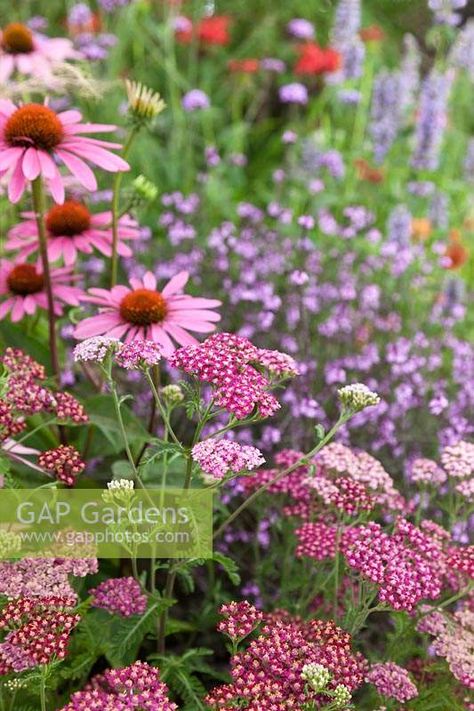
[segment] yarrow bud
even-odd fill
[[[334,691],[333,700],[334,704],[337,709],[342,709],[346,707],[350,703],[351,699],[351,694],[349,690],[346,686],[342,685],[337,685]]]
[[[0,530],[0,556],[2,560],[6,558],[10,557],[15,553],[20,550],[22,542],[20,536],[10,531]]]
[[[338,395],[344,407],[353,412],[358,412],[368,407],[376,405],[380,403],[380,398],[377,393],[373,392],[365,385],[361,383],[356,383],[342,387],[338,391]]]
[[[172,384],[170,384],[161,388],[161,393],[164,400],[173,405],[180,403],[184,400],[184,394],[180,386]]]
[[[324,690],[331,679],[331,674],[327,668],[320,664],[313,663],[303,665],[301,674],[301,678],[309,683],[312,689],[319,692]]]
[[[117,349],[120,343],[118,339],[109,337],[99,336],[86,339],[80,343],[74,348],[73,354],[75,362],[93,362],[102,363],[108,355],[114,353]]]
[[[132,183],[132,185],[138,199],[143,200],[149,202],[153,202],[157,198],[158,194],[158,189],[155,184],[148,180],[145,176],[140,174]]]
[[[112,503],[116,502],[121,504],[129,502],[134,493],[134,482],[131,480],[122,478],[122,479],[113,480],[107,483],[107,490],[102,493],[103,500],[107,503]]]
[[[138,82],[127,80],[125,82],[127,93],[130,112],[134,118],[143,121],[150,121],[163,111],[166,105],[161,98],[160,94]]]

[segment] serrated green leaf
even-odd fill
[[[234,585],[238,585],[241,579],[238,571],[238,567],[234,560],[223,554],[219,552],[213,552],[213,560],[219,564],[223,568],[227,575],[229,579]]]

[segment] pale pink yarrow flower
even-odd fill
[[[48,256],[50,263],[62,259],[67,266],[74,264],[79,253],[91,254],[95,249],[108,258],[112,255],[113,236],[111,226],[112,216],[111,212],[91,213],[83,203],[75,200],[67,200],[62,204],[53,206],[48,212],[45,217],[48,240]],[[5,247],[6,250],[18,250],[18,257],[25,258],[39,251],[39,235],[34,212],[24,212],[21,216],[25,219],[9,231]],[[117,250],[120,256],[131,257],[132,251],[125,241],[139,239],[140,233],[136,221],[126,215],[119,218]]]
[[[243,446],[234,441],[225,439],[219,440],[211,438],[198,443],[192,448],[192,457],[199,465],[204,473],[209,475],[215,479],[221,479],[226,476],[229,472],[236,474],[254,469],[263,464],[265,460],[261,452],[257,448],[245,445]]]
[[[93,138],[81,136],[82,133],[101,133],[114,131],[116,127],[111,125],[81,123],[82,116],[79,111],[73,110],[57,113],[45,105],[33,103],[16,106],[11,100],[0,100],[0,177],[9,173],[8,196],[12,203],[18,202],[24,193],[28,181],[32,181],[42,175],[54,200],[59,203],[64,203],[65,191],[63,179],[56,162],[62,163],[87,190],[97,190],[97,182],[93,172],[86,161],[98,166],[109,172],[126,171],[130,166],[120,157],[112,153],[110,149],[120,149],[122,145]]]
[[[366,680],[374,685],[380,695],[390,698],[394,698],[401,703],[408,701],[418,696],[418,690],[408,674],[407,670],[393,662],[375,663],[371,668],[367,675]]]
[[[136,339],[129,343],[121,344],[120,345],[115,356],[116,363],[123,368],[131,370],[148,369],[159,364],[162,354],[160,346],[153,341]]]
[[[17,260],[13,261],[0,260],[0,298],[4,297],[0,305],[0,320],[4,319],[9,312],[12,322],[16,322],[28,315],[35,315],[37,308],[48,310],[48,301],[45,281],[41,266]],[[50,269],[55,313],[59,317],[63,312],[63,305],[78,306],[82,290],[72,284],[74,278],[70,267]]]
[[[4,27],[0,34],[0,82],[5,83],[15,71],[24,75],[29,75],[44,80],[50,77],[55,64],[71,59],[79,59],[83,56],[73,48],[73,43],[67,38],[49,38],[33,31],[24,24],[14,22]]]
[[[194,345],[198,341],[188,332],[207,333],[215,331],[215,322],[220,321],[220,315],[212,309],[222,304],[219,300],[196,297],[181,293],[189,278],[189,274],[183,271],[174,276],[161,291],[157,291],[157,279],[151,272],[147,272],[142,279],[134,278],[130,279],[130,286],[118,285],[109,290],[94,287],[80,300],[96,304],[100,307],[99,314],[85,319],[75,328],[74,335],[79,340],[100,335],[123,339],[127,344],[137,339],[152,340],[160,346],[166,358],[175,351],[175,342],[183,346]]]

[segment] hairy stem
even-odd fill
[[[117,284],[118,271],[118,232],[120,215],[120,189],[124,174],[121,170],[115,173],[113,185],[113,192],[111,209],[112,213],[112,245],[111,268],[111,289]],[[134,126],[131,130],[122,151],[122,156],[125,160],[129,152],[134,139],[138,131],[138,127]]]
[[[309,462],[334,436],[342,424],[348,420],[350,416],[346,414],[342,414],[337,422],[331,429],[310,452],[303,456],[296,462],[279,473],[269,481],[260,487],[241,504],[221,525],[214,534],[214,538],[219,537],[235,519],[252,503],[271,486],[290,474],[298,468],[309,463]]]
[[[48,311],[49,339],[49,345],[52,371],[58,386],[60,381],[60,373],[56,334],[56,323],[54,307],[54,300],[48,256],[47,238],[47,234],[45,222],[45,203],[43,186],[41,176],[38,176],[32,183],[32,191],[33,205],[39,238],[39,249],[47,297]]]

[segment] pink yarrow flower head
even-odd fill
[[[80,620],[80,616],[74,612],[75,598],[53,596],[37,599],[21,598],[10,601],[2,610],[0,617],[0,629],[9,630],[0,647],[0,674],[7,674],[13,672],[20,672],[39,665],[47,664],[54,659],[64,659],[67,653],[69,636]]]
[[[39,466],[52,475],[59,481],[70,487],[75,485],[77,476],[83,472],[86,466],[79,453],[72,445],[59,445],[58,447],[41,453],[38,459]]]
[[[159,364],[162,356],[162,352],[160,346],[153,341],[148,340],[136,339],[134,341],[120,345],[115,356],[115,360],[118,365],[124,368],[133,370],[148,369]]]
[[[213,309],[221,304],[220,300],[195,297],[181,293],[189,278],[188,272],[182,271],[172,278],[161,291],[157,291],[157,279],[151,272],[147,272],[142,279],[134,278],[130,279],[130,286],[116,286],[109,291],[98,288],[89,289],[89,296],[83,296],[81,300],[95,304],[101,308],[99,314],[85,319],[76,327],[74,334],[78,340],[100,335],[124,339],[127,344],[137,339],[152,340],[160,346],[165,357],[171,356],[175,349],[175,342],[182,346],[194,345],[199,342],[188,332],[208,333],[215,330],[215,322],[220,321],[220,315]]]
[[[229,603],[222,605],[219,611],[220,615],[222,615],[224,619],[219,622],[217,629],[219,632],[226,635],[232,639],[242,639],[250,634],[260,623],[264,618],[264,614],[247,601],[237,602],[233,601]]]
[[[285,354],[255,347],[248,339],[229,333],[222,333],[210,337],[200,345],[180,348],[171,359],[171,364],[202,381],[213,385],[216,404],[230,412],[240,419],[247,417],[256,409],[261,417],[267,417],[274,414],[281,407],[269,390],[274,381],[286,377],[296,375],[298,371],[295,361]]]
[[[69,110],[57,113],[46,105],[34,103],[18,106],[9,100],[0,100],[0,177],[9,174],[8,197],[12,203],[18,202],[26,189],[27,182],[42,176],[54,200],[58,203],[63,203],[65,196],[64,181],[56,163],[62,163],[87,190],[97,190],[97,182],[93,172],[87,163],[89,162],[109,172],[127,171],[130,167],[122,158],[112,153],[110,149],[119,149],[122,145],[80,135],[86,133],[102,133],[114,131],[116,127],[111,125],[81,123],[82,115],[78,110]]]
[[[74,264],[79,253],[92,254],[94,249],[107,257],[111,256],[113,239],[111,226],[112,216],[111,212],[91,213],[84,203],[73,200],[67,200],[62,204],[53,206],[46,215],[45,219],[48,239],[48,257],[51,263],[62,259],[67,266]],[[18,257],[25,258],[39,251],[39,235],[34,212],[22,213],[23,221],[13,227],[9,232],[7,241],[5,246],[6,250],[18,250]],[[133,251],[125,242],[138,239],[140,234],[136,221],[126,215],[119,218],[117,250],[121,257],[130,257]]]
[[[254,469],[263,464],[265,460],[261,452],[256,447],[245,445],[243,446],[234,441],[225,439],[219,440],[211,438],[195,444],[192,450],[192,457],[200,466],[203,472],[214,479],[222,479],[230,472],[236,474]]]
[[[46,286],[41,265],[27,263],[22,260],[0,260],[0,267],[0,320],[4,319],[9,312],[12,322],[18,322],[26,316],[34,315],[37,309],[48,309]],[[79,306],[79,298],[82,294],[82,290],[72,284],[74,279],[71,267],[61,267],[50,269],[55,312],[57,316],[63,315],[63,305]]]
[[[81,54],[74,50],[73,43],[67,38],[49,38],[35,32],[27,26],[21,23],[14,22],[5,26],[0,33],[0,82],[4,84],[16,72],[44,80],[50,77],[55,64],[61,63],[66,60],[80,58]]]
[[[159,669],[149,666],[146,662],[137,661],[133,665],[124,668],[107,670],[104,674],[94,677],[84,690],[74,693],[69,703],[59,711],[123,711],[145,709],[149,711],[177,711],[177,705],[169,700],[168,693],[168,687],[160,679]]]
[[[375,686],[379,694],[386,697],[395,699],[402,704],[418,696],[418,692],[417,688],[410,678],[408,672],[403,668],[392,662],[374,664],[367,675],[366,679]]]
[[[123,617],[127,617],[144,613],[147,606],[147,597],[143,594],[139,583],[132,577],[127,577],[123,578],[111,578],[104,581],[95,588],[88,591],[93,597],[92,606],[106,610],[111,613],[119,615]]]

